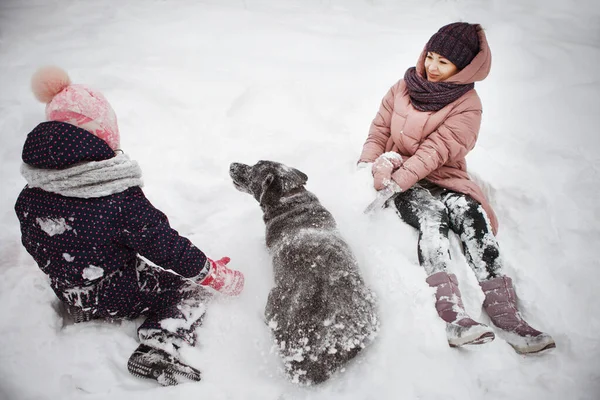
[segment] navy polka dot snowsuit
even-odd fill
[[[182,278],[201,279],[207,273],[207,259],[204,253],[170,227],[167,217],[150,203],[138,185],[108,196],[91,198],[68,197],[36,188],[24,187],[14,207],[21,226],[23,244],[49,279],[55,294],[72,309],[84,311],[91,318],[135,318],[141,315],[148,316],[138,331],[142,340],[176,341],[181,340],[194,344],[194,328],[201,322],[204,312],[204,303],[208,296],[205,289]],[[22,161],[33,167],[48,170],[64,169],[83,162],[107,160],[115,156],[114,151],[102,140],[82,129],[66,123],[46,122],[39,125],[28,135],[23,150]],[[139,255],[166,269],[174,271],[179,275],[148,265]]]

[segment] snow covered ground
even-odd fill
[[[0,0],[0,400],[74,399],[446,399],[599,399],[600,395],[600,313],[598,309],[600,223],[600,74],[600,4],[595,0],[562,1],[512,0],[345,0],[203,0],[143,1]],[[186,350],[186,359],[203,371],[203,382],[166,388],[130,376],[124,365],[136,345],[136,321],[113,324],[99,322],[64,326],[45,278],[22,247],[13,204],[25,182],[19,175],[20,151],[26,135],[43,117],[43,107],[29,91],[29,80],[36,67],[54,63],[66,69],[74,81],[101,89],[118,114],[124,150],[143,167],[148,198],[168,215],[173,226],[213,258],[227,255],[246,276],[247,287],[240,299],[216,299],[210,306],[198,348]],[[370,123],[386,90],[415,62],[425,42],[441,25],[458,20],[483,24],[494,56],[491,75],[477,87],[485,108],[479,144],[469,157],[470,168],[484,180],[500,220],[499,238],[510,275],[514,278],[524,314],[533,325],[554,335],[558,348],[549,354],[525,357],[516,354],[501,338],[482,346],[456,350],[446,346],[444,327],[433,306],[433,294],[416,259],[416,233],[388,209],[369,218],[361,213],[374,194],[367,171],[356,171],[355,164]],[[235,190],[227,174],[230,161],[253,163],[260,159],[278,160],[308,173],[308,186],[335,215],[341,231],[353,248],[367,282],[379,296],[382,325],[378,339],[344,373],[317,387],[301,388],[286,380],[262,316],[272,277],[260,209],[253,199]],[[469,312],[486,322],[480,307],[483,297],[453,238],[454,272],[458,275]]]

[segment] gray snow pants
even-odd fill
[[[497,240],[493,234],[490,222],[483,208],[478,202],[468,195],[447,190],[426,181],[420,181],[410,189],[395,196],[393,200],[398,213],[404,221],[419,230],[418,253],[419,262],[425,269],[428,276],[441,271],[445,271],[450,262],[450,244],[448,236],[450,228],[459,236],[466,259],[479,281],[484,281],[501,275],[502,265]]]

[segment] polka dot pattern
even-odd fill
[[[37,168],[54,169],[64,168],[79,162],[90,161],[100,161],[110,159],[116,155],[106,142],[83,129],[67,123],[51,121],[40,124],[28,135],[23,149],[22,158],[25,163]]]
[[[37,188],[24,187],[14,207],[21,226],[22,243],[44,273],[50,277],[51,285],[58,297],[74,306],[95,310],[102,315],[121,316],[135,315],[141,312],[139,307],[151,309],[156,294],[170,288],[163,286],[173,284],[172,289],[177,289],[179,284],[167,277],[160,290],[146,292],[143,296],[137,263],[139,254],[166,269],[170,269],[185,277],[197,277],[203,270],[207,260],[205,254],[170,226],[167,216],[152,205],[140,187],[132,187],[122,192],[99,198],[83,198],[67,197]],[[30,135],[25,144],[22,158],[37,167],[48,168],[66,167],[74,162],[107,159],[114,156],[114,152],[101,140],[90,134],[83,135],[80,129],[66,124],[53,122],[41,124]],[[175,276],[167,272],[161,271],[166,275]],[[76,138],[84,140],[79,143]]]

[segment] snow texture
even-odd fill
[[[353,400],[376,399],[597,400],[600,396],[600,311],[597,306],[600,277],[599,229],[600,101],[600,3],[596,0],[423,0],[418,2],[399,0],[204,0],[144,1],[0,0],[0,316],[0,399],[19,400],[139,400],[178,399]],[[167,388],[130,376],[126,361],[138,345],[136,329],[141,322],[65,324],[46,278],[23,248],[13,204],[26,181],[19,174],[24,136],[44,118],[44,107],[29,91],[30,79],[37,67],[54,63],[66,69],[74,82],[93,86],[103,93],[117,113],[123,150],[141,165],[148,199],[168,215],[172,225],[214,259],[227,255],[246,276],[246,287],[239,299],[219,298],[209,304],[197,347],[183,351],[187,361],[202,371],[202,382]],[[449,349],[444,325],[434,309],[434,294],[417,262],[417,234],[388,208],[367,217],[361,212],[374,197],[370,167],[357,171],[356,164],[370,124],[387,90],[414,64],[428,38],[442,25],[459,20],[483,24],[494,56],[490,77],[475,86],[485,107],[477,147],[467,156],[469,169],[483,183],[501,222],[498,237],[506,272],[513,278],[524,317],[535,327],[553,335],[558,348],[540,356],[520,356],[500,336],[489,344],[463,349]],[[228,173],[230,161],[252,162],[269,158],[300,169],[310,177],[307,186],[335,216],[340,231],[352,249],[366,284],[376,292],[382,326],[375,341],[339,375],[318,386],[308,388],[289,383],[262,315],[273,280],[271,258],[264,246],[264,226],[258,206],[233,188]],[[451,237],[452,271],[457,275],[467,311],[477,321],[490,322],[480,310],[483,294],[460,252],[458,239]]]
[[[82,274],[83,278],[89,280],[93,280],[101,278],[104,274],[104,270],[103,268],[92,265],[90,265],[90,266],[84,269]]]
[[[72,227],[67,224],[64,218],[55,219],[49,218],[36,218],[36,221],[42,230],[50,236],[59,235],[65,232],[65,231],[72,230]]]

